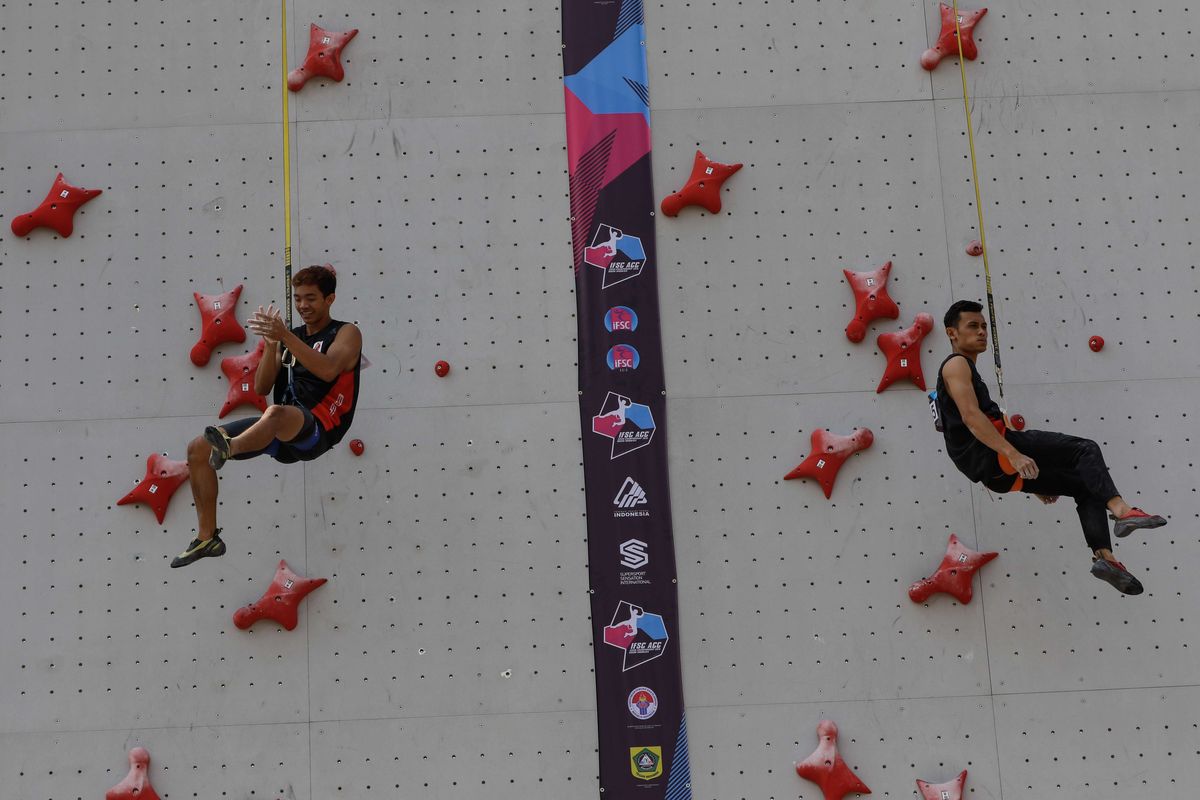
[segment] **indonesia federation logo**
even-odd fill
[[[613,500],[613,506],[618,510],[613,513],[615,517],[630,516],[641,516],[646,517],[651,516],[648,509],[639,509],[640,506],[648,505],[648,498],[644,489],[631,477],[627,477]]]
[[[647,781],[654,780],[662,775],[662,755],[661,746],[652,746],[648,747],[630,747],[631,771],[635,778]]]
[[[605,627],[603,632],[605,644],[624,651],[622,672],[628,671],[664,655],[669,639],[662,616],[646,612],[640,607],[622,601],[615,612],[610,625]]]
[[[605,224],[600,224],[590,246],[585,247],[584,263],[604,271],[602,288],[606,288],[640,275],[647,259],[641,239],[635,236],[624,234],[621,230]]]
[[[640,355],[635,347],[628,344],[617,344],[607,352],[607,364],[610,370],[621,372],[626,372],[637,369],[640,363]]]
[[[614,306],[607,311],[604,318],[604,323],[607,331],[611,333],[618,332],[632,332],[637,329],[639,320],[635,310],[626,306]]]
[[[646,405],[632,402],[631,398],[609,391],[599,413],[592,418],[593,432],[612,440],[610,461],[649,444],[653,437],[655,425],[650,408]]]
[[[630,712],[637,720],[647,720],[653,717],[658,709],[658,700],[656,694],[648,687],[642,686],[633,690],[628,697],[627,705]]]

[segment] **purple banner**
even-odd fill
[[[563,0],[565,94],[571,213],[578,310],[579,376],[588,533],[601,789],[605,800],[691,800],[691,791],[679,650],[676,580],[667,466],[665,400],[656,268],[648,95],[642,0]]]

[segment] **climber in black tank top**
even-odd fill
[[[216,527],[217,471],[230,459],[244,460],[265,454],[284,464],[315,459],[341,440],[352,423],[359,393],[362,337],[356,325],[332,319],[329,308],[335,300],[336,276],[331,266],[311,266],[293,276],[293,302],[304,324],[289,330],[275,307],[259,308],[246,325],[264,340],[264,352],[253,381],[256,394],[272,393],[274,403],[262,415],[206,428],[203,436],[193,440],[188,448],[191,482],[198,518],[198,533],[187,549],[172,561],[171,567],[183,567],[201,558],[224,555],[226,548]]]
[[[975,367],[976,358],[987,348],[987,326],[980,303],[959,300],[949,308],[943,321],[954,352],[940,365],[934,409],[951,459],[962,474],[998,493],[1020,491],[1037,495],[1045,503],[1054,503],[1060,495],[1074,497],[1086,541],[1093,552],[1092,574],[1128,594],[1141,594],[1143,586],[1113,555],[1106,511],[1115,522],[1113,532],[1123,538],[1136,529],[1164,526],[1167,520],[1129,506],[1116,490],[1098,445],[1093,441],[1056,432],[1011,430]]]

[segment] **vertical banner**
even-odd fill
[[[595,667],[601,792],[604,800],[691,800],[691,792],[679,649],[676,580],[667,466],[664,383],[658,298],[647,77],[642,0],[563,0],[563,53],[572,232],[578,315],[579,375]]]

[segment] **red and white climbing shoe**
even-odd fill
[[[1132,508],[1130,512],[1120,518],[1110,515],[1111,519],[1115,520],[1114,529],[1114,535],[1119,538],[1126,537],[1135,530],[1157,528],[1167,524],[1167,520],[1161,516],[1151,515],[1137,508]]]
[[[1142,585],[1119,561],[1111,561],[1101,558],[1096,558],[1092,564],[1091,573],[1096,577],[1110,584],[1124,594],[1133,595],[1141,594],[1144,590]]]

